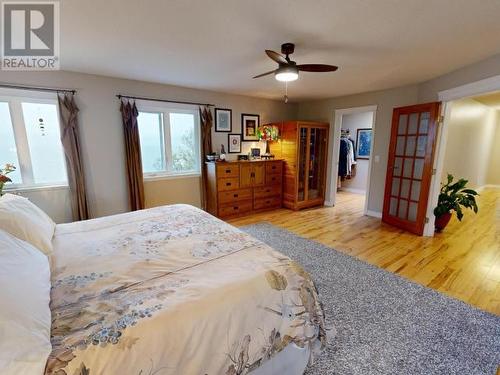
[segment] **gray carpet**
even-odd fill
[[[344,374],[348,375],[369,374],[396,374],[401,375],[426,374],[494,375],[500,362],[500,317],[482,311],[462,302],[346,255],[313,241],[302,238],[265,222],[241,228],[245,231],[302,264],[311,274],[317,285],[329,324],[335,328],[335,337],[316,363],[307,370],[306,374]]]

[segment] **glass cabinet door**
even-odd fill
[[[306,189],[306,179],[307,157],[307,138],[308,128],[301,127],[299,130],[299,147],[298,152],[299,152],[298,175],[298,197],[297,199],[300,203],[306,199],[305,193]]]
[[[318,128],[310,128],[309,154],[310,154],[308,173],[308,195],[307,199],[310,200],[318,199],[323,197],[323,193],[325,180],[325,171],[324,164],[326,160],[326,129]]]

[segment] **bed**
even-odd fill
[[[326,338],[323,313],[313,281],[300,265],[252,237],[198,209],[187,205],[172,205],[81,222],[57,225],[52,242],[51,267],[51,350],[45,369],[46,375],[134,374],[302,374],[307,363],[325,346]]]

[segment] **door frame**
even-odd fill
[[[339,158],[340,139],[341,135],[342,119],[344,115],[369,112],[373,112],[372,129],[372,138],[366,188],[365,199],[363,214],[365,215],[374,216],[379,213],[371,213],[368,209],[368,205],[370,193],[370,184],[372,168],[374,157],[373,153],[376,130],[376,123],[377,105],[354,107],[334,110],[333,118],[332,147],[329,147],[331,154],[331,158],[332,162],[328,172],[330,175],[330,193],[324,203],[327,206],[335,206],[337,193],[337,181]]]
[[[451,102],[453,101],[500,90],[500,75],[495,76],[449,89],[438,92],[438,97],[442,104],[441,108],[442,124],[438,126],[435,155],[433,166],[435,172],[431,179],[430,189],[426,217],[429,219],[424,228],[423,236],[434,237],[434,219],[433,208],[437,205],[442,177],[443,173],[444,161],[446,151],[451,113]]]

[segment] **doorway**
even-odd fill
[[[363,201],[363,214],[368,214],[368,203],[370,188],[370,179],[372,163],[373,143],[375,132],[375,126],[377,105],[335,110],[335,115],[333,141],[333,160],[331,173],[329,201],[325,202],[328,205],[342,204],[343,199],[338,199],[338,194],[348,194],[351,199],[355,198]]]
[[[427,217],[432,218],[425,226],[424,231],[424,236],[434,236],[434,220],[433,209],[437,204],[442,180],[446,179],[447,169],[451,169],[456,167],[451,166],[449,161],[454,158],[450,156],[454,149],[452,145],[454,134],[450,134],[450,130],[453,125],[454,117],[456,122],[458,106],[463,105],[469,100],[481,99],[488,101],[489,107],[496,107],[494,103],[498,104],[500,88],[500,75],[461,86],[440,92],[438,96],[442,104],[441,114],[443,119],[443,123],[438,130],[438,138],[436,148],[436,156],[434,162],[434,167],[435,174],[431,183],[430,193],[427,210]],[[493,172],[493,176],[497,176],[498,168],[493,168],[492,172],[487,168],[485,173],[478,172],[478,178],[473,184],[481,190],[483,186],[496,188],[500,187],[495,183],[487,183],[500,177],[491,177]],[[493,139],[492,153],[498,152],[500,145],[500,131],[497,124],[496,131],[485,136],[484,139]],[[469,117],[479,115],[478,109],[473,110],[470,108],[466,110],[462,109],[462,114]],[[465,155],[461,155],[461,159],[467,158],[468,151],[464,149]],[[480,151],[488,150],[487,142],[485,142],[485,146]],[[472,140],[466,138],[466,143]],[[499,112],[500,108],[494,108]],[[451,132],[455,132],[452,128]]]

